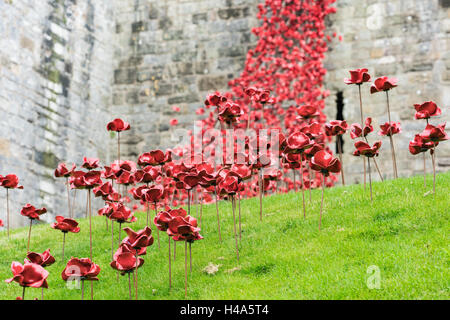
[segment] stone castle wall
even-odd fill
[[[53,221],[53,215],[67,215],[65,187],[62,180],[55,180],[53,173],[59,161],[67,161],[81,164],[83,156],[99,157],[103,160],[109,156],[106,142],[110,137],[104,129],[111,105],[113,65],[113,34],[109,31],[114,28],[113,9],[111,1],[84,0],[60,1],[0,0],[0,112],[0,174],[16,173],[25,189],[11,191],[11,207],[12,226],[22,225],[27,222],[25,217],[20,216],[20,209],[27,203],[48,208],[50,213],[43,216],[43,220]],[[0,190],[0,219],[6,220],[5,189]],[[85,204],[85,192],[78,192],[78,203]],[[84,208],[81,204],[78,208],[80,215]]]
[[[425,128],[425,120],[414,120],[414,104],[432,100],[436,102],[442,110],[442,115],[430,121],[435,125],[450,120],[450,0],[392,0],[386,1],[354,0],[337,0],[337,14],[330,16],[330,28],[343,36],[343,42],[333,42],[325,63],[328,72],[325,85],[332,92],[327,101],[326,112],[329,119],[335,119],[337,106],[335,98],[338,92],[342,92],[344,100],[344,117],[348,123],[360,122],[359,99],[357,87],[344,85],[343,79],[349,76],[348,70],[359,68],[368,68],[373,80],[377,77],[383,76],[396,77],[399,81],[398,87],[390,91],[391,121],[400,121],[403,132],[394,136],[399,172],[400,177],[423,173],[423,159],[421,155],[413,156],[408,152],[408,143],[414,136]],[[369,136],[369,142],[381,139],[383,143],[381,155],[377,160],[384,177],[392,177],[392,163],[390,151],[389,138],[377,136],[379,125],[387,121],[386,95],[383,93],[369,94],[370,84],[364,84],[363,91],[364,114],[373,118],[375,132]],[[351,156],[354,141],[347,134],[344,141],[344,163],[349,182],[361,182],[363,168],[361,159]],[[442,171],[448,170],[450,165],[450,143],[444,142],[437,149],[437,170]],[[431,158],[428,153],[427,161],[428,173],[432,172]],[[378,175],[374,172],[373,176],[378,180]]]
[[[0,109],[4,116],[0,118],[0,174],[17,173],[26,190],[12,192],[11,214],[15,217],[13,225],[18,226],[26,221],[19,215],[20,207],[29,202],[37,206],[46,205],[50,212],[45,219],[49,221],[57,214],[66,214],[66,197],[63,182],[53,179],[53,171],[59,161],[82,162],[82,156],[99,157],[102,163],[108,163],[116,157],[116,139],[105,131],[105,124],[115,117],[121,117],[132,123],[132,129],[123,136],[123,156],[135,161],[138,154],[156,147],[166,148],[172,145],[170,119],[179,119],[179,127],[192,128],[195,112],[208,92],[228,89],[228,81],[238,76],[242,70],[247,51],[256,43],[250,29],[258,24],[256,17],[258,0],[0,0]],[[413,103],[435,100],[443,111],[443,116],[432,123],[439,123],[449,119],[450,93],[450,12],[448,0],[337,0],[338,13],[329,18],[329,29],[343,35],[343,42],[333,41],[325,62],[328,72],[325,86],[332,91],[325,111],[330,120],[336,118],[336,93],[341,92],[344,98],[344,118],[350,123],[360,120],[356,88],[344,85],[342,80],[352,68],[367,67],[373,77],[385,75],[399,77],[399,86],[391,94],[393,119],[402,121],[403,133],[395,137],[401,175],[405,176],[422,172],[421,156],[413,157],[407,151],[407,145],[413,134],[423,129],[425,123],[413,120]],[[386,120],[384,95],[369,95],[367,85],[364,91],[365,112],[374,118],[376,128]],[[344,144],[346,171],[350,183],[360,181],[362,167],[360,161],[351,156],[352,141],[347,137]],[[387,176],[392,175],[388,139],[381,138],[384,144],[379,162],[381,169]],[[439,170],[447,170],[450,163],[450,143],[442,143],[437,152]],[[78,192],[78,216],[84,212],[85,192]],[[0,218],[5,220],[5,209],[0,209]],[[0,192],[0,201],[4,204],[5,192]],[[181,112],[174,112],[171,106],[178,106]],[[373,141],[378,137],[375,132],[369,139]],[[94,209],[101,204],[96,201]]]

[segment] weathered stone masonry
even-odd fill
[[[202,105],[206,94],[212,90],[228,91],[227,81],[238,76],[243,67],[247,51],[256,43],[250,29],[258,24],[256,16],[258,0],[0,0],[0,163],[0,174],[17,173],[26,190],[12,192],[11,212],[14,227],[27,221],[19,215],[20,207],[29,202],[37,206],[45,205],[50,211],[44,219],[50,222],[56,214],[66,215],[66,196],[63,181],[53,179],[53,171],[59,161],[81,162],[83,156],[98,157],[104,163],[112,162],[116,153],[115,139],[105,131],[105,124],[114,117],[121,117],[132,123],[132,130],[123,135],[123,156],[135,160],[137,155],[152,148],[172,146],[170,118],[178,118],[181,127],[191,128],[196,109]],[[344,104],[343,116],[350,123],[359,121],[359,112],[356,88],[344,85],[342,80],[351,68],[368,67],[373,77],[386,75],[399,77],[400,86],[391,93],[393,120],[402,121],[403,133],[395,137],[401,176],[421,173],[422,159],[408,154],[407,145],[413,134],[423,129],[425,123],[413,120],[413,103],[434,99],[443,110],[443,116],[432,121],[437,124],[449,119],[450,93],[450,3],[446,0],[337,0],[338,13],[329,18],[329,29],[343,35],[343,42],[333,42],[325,62],[328,72],[325,86],[332,91],[325,110],[330,120],[336,117],[336,94],[341,91]],[[366,115],[373,116],[377,132],[380,123],[386,121],[384,96],[380,94],[370,95],[366,85],[363,96]],[[348,136],[344,144],[346,173],[350,182],[360,181],[362,167],[360,161],[351,156],[352,142]],[[383,151],[378,163],[387,177],[392,175],[388,140],[373,133],[369,140],[383,139]],[[443,143],[438,150],[438,170],[447,170],[450,162],[450,143]],[[83,215],[86,192],[77,192],[77,215]],[[0,192],[0,218],[5,219],[4,192]],[[171,109],[175,105],[182,110],[176,113]],[[95,210],[102,202],[94,202]]]

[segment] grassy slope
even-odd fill
[[[307,220],[303,219],[298,207],[301,194],[293,194],[272,196],[264,199],[264,221],[259,223],[257,199],[242,201],[243,225],[244,232],[240,252],[241,258],[240,265],[236,262],[230,203],[220,202],[223,242],[220,246],[218,239],[214,205],[204,208],[204,239],[193,245],[193,271],[189,281],[189,298],[196,299],[449,299],[449,207],[450,173],[437,175],[437,195],[424,195],[431,185],[431,177],[428,177],[428,188],[424,190],[422,177],[374,184],[374,202],[370,204],[368,188],[365,193],[360,185],[327,189],[325,195],[325,205],[322,231],[318,233],[318,217],[320,202],[320,190],[313,190],[312,203],[307,205]],[[139,290],[141,299],[184,299],[184,258],[183,245],[179,244],[173,272],[173,290],[168,291],[167,235],[161,234],[161,252],[155,243],[145,258],[145,264],[139,271],[140,286]],[[94,259],[101,267],[100,280],[95,286],[95,299],[128,299],[127,277],[121,277],[119,282],[110,266],[110,232],[105,230],[105,221],[97,216],[94,220]],[[11,242],[7,241],[5,232],[0,233],[0,280],[10,277],[10,264],[12,260],[23,261],[26,248],[27,228],[13,231]],[[31,249],[40,252],[50,247],[57,260],[60,255],[62,234],[46,225],[33,226]],[[80,290],[66,290],[60,275],[64,265],[59,261],[50,267],[49,288],[46,292],[47,299],[80,299]],[[81,219],[82,232],[77,235],[69,234],[65,256],[87,257],[89,253],[88,221]],[[372,265],[379,266],[381,274],[381,289],[367,289],[367,268]],[[0,281],[0,299],[13,299],[22,293],[17,283],[8,284]],[[210,262],[221,265],[215,276],[201,271]],[[38,297],[41,289],[28,289],[26,298]],[[145,226],[145,215],[140,213],[134,228]],[[238,266],[239,271],[226,272]]]

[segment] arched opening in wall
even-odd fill
[[[336,120],[344,120],[343,112],[344,106],[344,102],[343,93],[342,91],[338,91],[336,95],[336,107],[337,111],[336,116]],[[335,149],[336,155],[339,151],[339,144],[340,144],[342,152],[344,152],[344,142],[342,138],[342,136],[337,136]]]

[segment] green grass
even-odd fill
[[[243,236],[240,246],[240,263],[236,263],[231,208],[231,203],[221,201],[220,207],[223,244],[219,244],[214,204],[204,208],[202,232],[205,239],[193,244],[193,272],[189,276],[188,298],[193,299],[449,299],[449,207],[450,173],[437,175],[436,195],[429,193],[432,181],[429,175],[426,190],[421,176],[374,184],[374,202],[370,203],[368,186],[366,191],[359,185],[326,189],[322,232],[317,230],[321,191],[314,189],[311,203],[307,202],[307,219],[303,219],[301,212],[301,193],[271,196],[264,198],[264,220],[259,222],[258,198],[242,201]],[[156,243],[148,250],[143,267],[139,269],[139,299],[184,299],[184,247],[181,242],[177,247],[177,256],[173,266],[173,289],[168,291],[167,235],[161,233],[161,251]],[[94,260],[101,266],[100,281],[94,284],[95,299],[128,299],[128,281],[126,277],[116,278],[116,274],[110,266],[110,231],[106,231],[104,219],[96,216],[93,220],[94,240]],[[6,232],[0,233],[0,279],[11,278],[10,261],[24,261],[26,249],[27,228],[13,230],[10,242],[6,237]],[[56,258],[60,259],[62,234],[45,224],[33,226],[31,250],[41,252],[49,247]],[[47,299],[81,299],[81,290],[68,290],[60,276],[65,264],[58,261],[49,268],[49,288],[45,294]],[[85,257],[89,255],[88,221],[81,219],[81,233],[67,235],[66,256]],[[22,293],[17,283],[8,284],[0,281],[0,299],[13,299]],[[381,289],[369,289],[366,283],[370,275],[366,270],[371,266],[378,266],[380,273]],[[219,271],[210,276],[202,270],[211,262],[219,266]],[[135,229],[145,226],[145,213],[138,213],[138,223],[131,225]],[[40,297],[40,289],[27,289],[26,298]]]

